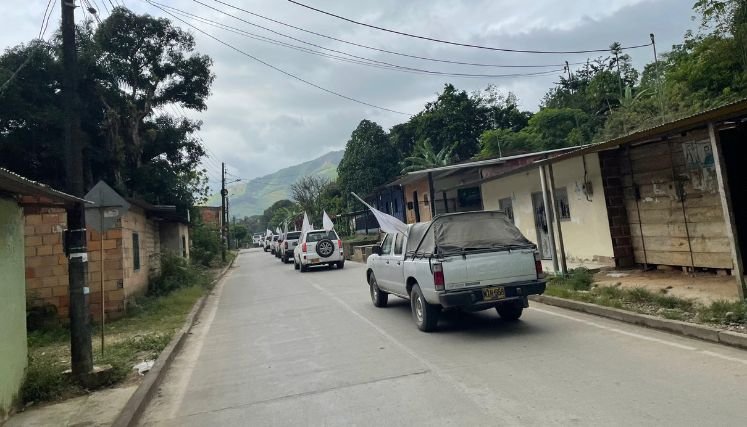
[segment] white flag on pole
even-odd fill
[[[398,219],[374,208],[368,204],[354,192],[350,193],[372,211],[378,222],[381,230],[387,233],[398,233],[406,235],[408,231],[408,226]]]
[[[327,211],[323,211],[323,226],[324,230],[328,232],[330,231],[334,228],[334,224],[333,222],[326,212]]]
[[[282,232],[279,226],[277,227],[276,228],[276,234],[280,235],[281,233],[282,235]]]
[[[272,231],[270,229],[266,229],[266,237],[268,237],[272,236]]]
[[[307,215],[305,211],[304,214],[301,232],[302,234],[308,231],[312,230],[312,228],[309,222],[308,216]]]

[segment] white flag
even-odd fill
[[[398,233],[406,235],[408,231],[408,226],[397,218],[382,212],[374,208],[368,204],[354,192],[352,194],[367,207],[372,211],[378,222],[381,230],[387,233]]]
[[[266,237],[268,237],[272,236],[272,231],[270,229],[266,229]]]
[[[308,231],[312,230],[312,228],[309,222],[309,220],[307,215],[304,211],[304,214],[301,232],[302,234]]]
[[[281,233],[282,235],[282,230],[281,232],[280,227],[276,227],[276,234],[280,235]]]
[[[323,226],[324,230],[328,232],[330,231],[334,228],[334,224],[333,222],[326,212],[327,211],[323,211]]]

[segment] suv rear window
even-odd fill
[[[325,238],[332,240],[338,240],[338,236],[334,230],[330,230],[329,232],[320,231],[308,233],[306,237],[306,242],[316,242],[321,240]]]
[[[286,240],[297,239],[299,238],[301,233],[299,232],[288,232],[286,236]]]

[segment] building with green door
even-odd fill
[[[27,205],[66,206],[74,202],[82,200],[29,180],[4,169],[0,169],[0,423],[6,419],[17,401],[24,378],[27,362],[26,305],[24,221],[23,207]]]

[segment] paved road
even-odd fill
[[[323,270],[300,274],[267,254],[253,250],[240,256],[236,267],[214,293],[186,345],[169,370],[159,394],[146,411],[141,422],[151,425],[339,426],[492,425],[655,425],[683,425],[744,426],[747,422],[747,352],[680,337],[537,304],[517,323],[504,323],[493,311],[446,316],[438,333],[420,333],[412,322],[407,302],[394,298],[385,310],[371,306],[361,264],[347,263],[344,270]]]

